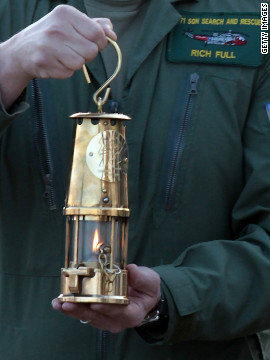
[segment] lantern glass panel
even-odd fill
[[[102,217],[101,221],[95,219],[98,217],[93,217],[95,220],[89,220],[89,216],[81,216],[78,218],[74,216],[68,220],[70,239],[69,244],[69,250],[68,254],[69,266],[72,267],[77,264],[85,264],[85,266],[91,266],[96,267],[98,262],[98,258],[104,248],[106,252],[108,266],[112,263],[122,268],[126,262],[125,255],[125,236],[127,219],[123,218],[107,216],[109,217]]]

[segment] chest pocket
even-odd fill
[[[242,135],[252,95],[252,85],[254,81],[254,69],[232,66],[222,66],[211,64],[203,64],[195,67],[190,66],[189,73],[181,83],[175,99],[174,111],[169,121],[169,130],[160,168],[158,189],[153,212],[154,224],[156,228],[173,226],[182,227],[190,223],[190,219],[195,219],[201,226],[205,223],[211,223],[213,219],[213,209],[215,209],[215,216],[225,224],[230,210],[237,198],[242,182],[242,165],[243,160]]]

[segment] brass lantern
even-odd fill
[[[121,66],[121,53],[117,44],[108,38],[109,42],[115,47],[118,55],[118,64],[114,73],[94,95],[94,100],[98,106],[98,113],[76,113],[70,117],[76,121],[76,128],[74,138],[74,148],[69,187],[64,212],[66,219],[66,233],[65,266],[61,271],[61,294],[58,298],[60,302],[99,303],[128,304],[127,291],[127,251],[129,210],[128,205],[128,185],[127,181],[128,151],[126,142],[124,121],[131,120],[128,116],[116,113],[111,114],[102,112],[102,106],[107,100],[110,89],[106,88],[106,93],[103,99],[98,96],[118,74]],[[88,75],[84,66],[85,75]]]

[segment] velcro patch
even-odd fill
[[[260,14],[210,13],[194,13],[182,12],[180,21],[170,34],[168,42],[167,55],[168,60],[176,63],[191,62],[236,65],[255,67],[261,65],[264,60],[265,56],[261,54],[261,21]]]
[[[266,109],[269,121],[270,121],[270,103],[267,103],[266,105]]]

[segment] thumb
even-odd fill
[[[127,266],[128,272],[128,283],[130,287],[139,292],[141,292],[147,294],[151,296],[159,292],[160,292],[160,278],[158,274],[156,272],[149,268],[145,267],[139,267],[135,264],[131,264]]]

